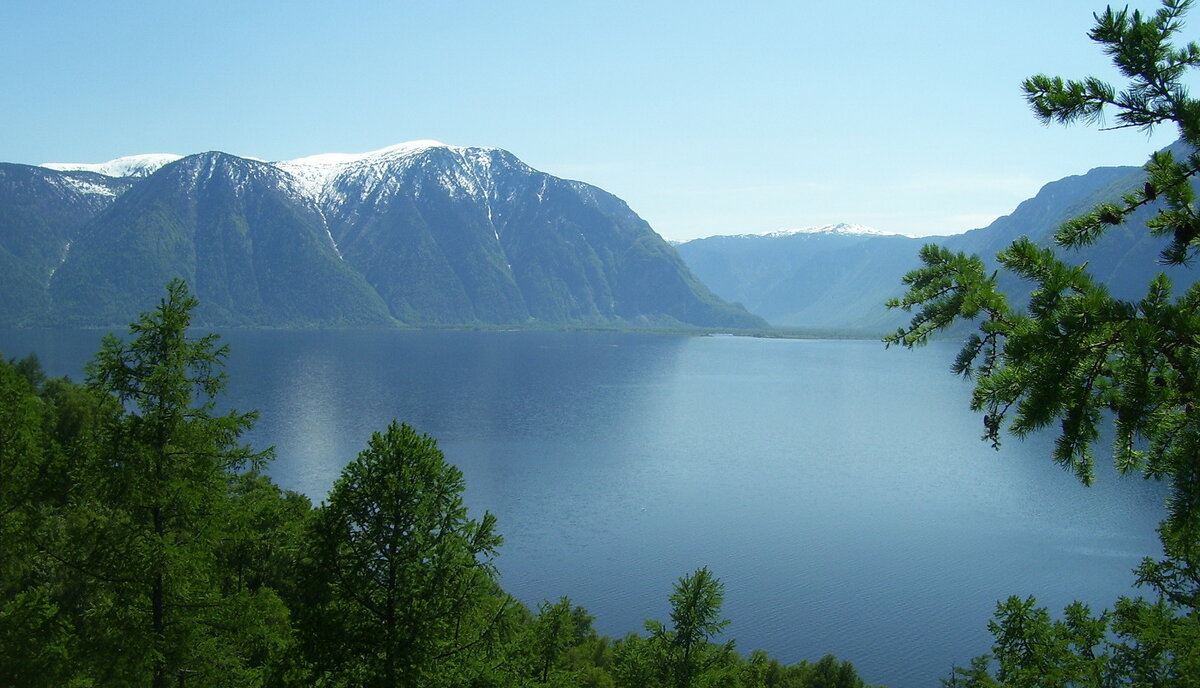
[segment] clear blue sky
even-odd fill
[[[19,163],[98,162],[134,153],[222,151],[274,161],[327,152],[362,152],[413,139],[505,148],[539,170],[596,184],[624,199],[667,239],[756,232],[844,221],[910,234],[950,233],[985,225],[1054,179],[1106,164],[1141,164],[1150,150],[1170,143],[1174,132],[1105,132],[1038,125],[1020,96],[1019,81],[1033,73],[1114,76],[1105,56],[1086,37],[1097,2],[1073,0],[802,2],[513,1],[497,2],[120,1],[5,0],[0,6],[0,91],[0,160]],[[1158,4],[1136,0],[1131,5],[1152,11]],[[1200,11],[1187,34],[1200,34]]]

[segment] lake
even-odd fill
[[[271,473],[279,484],[321,499],[346,462],[394,417],[436,437],[447,458],[464,470],[470,509],[495,513],[505,541],[498,563],[504,588],[528,604],[566,595],[595,615],[598,631],[618,636],[641,629],[645,618],[668,620],[668,597],[677,578],[706,565],[725,583],[727,631],[742,652],[761,648],[787,664],[832,653],[854,663],[865,680],[901,688],[930,685],[991,645],[986,626],[997,601],[1012,594],[1036,596],[1055,611],[1076,598],[1102,608],[1130,590],[1133,566],[1160,551],[1153,529],[1162,515],[1164,487],[1100,469],[1096,486],[1087,489],[1048,459],[1052,436],[1007,441],[999,453],[980,441],[982,419],[966,409],[971,386],[948,371],[957,347],[943,342],[912,353],[868,341],[789,340],[578,332],[228,331],[230,384],[221,406],[262,412],[248,442],[277,448]],[[10,357],[37,351],[48,373],[80,379],[82,366],[98,346],[100,332],[0,330],[0,351]]]

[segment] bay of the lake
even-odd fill
[[[1095,487],[1087,488],[1048,459],[1052,436],[1007,441],[998,453],[981,441],[982,419],[967,408],[971,384],[948,372],[956,347],[948,342],[913,352],[885,349],[879,342],[671,336],[638,333],[410,331],[227,331],[229,384],[220,406],[261,411],[248,442],[277,449],[270,471],[278,483],[321,500],[345,463],[394,417],[436,437],[447,458],[465,472],[469,508],[496,514],[505,543],[498,561],[504,588],[529,605],[566,595],[595,615],[598,631],[618,636],[641,629],[645,618],[668,620],[668,596],[676,579],[706,564],[726,585],[727,634],[743,652],[761,648],[787,664],[832,653],[854,663],[865,680],[900,688],[935,685],[952,667],[990,649],[986,626],[997,601],[1011,595],[1034,595],[1056,612],[1075,598],[1103,608],[1131,590],[1132,568],[1144,557],[1160,553],[1154,529],[1162,514],[1163,486],[1099,469]],[[0,349],[7,358],[37,351],[48,373],[81,379],[82,365],[98,347],[99,331],[0,331]]]

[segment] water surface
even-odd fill
[[[668,597],[675,579],[707,564],[726,585],[727,632],[744,652],[761,648],[787,663],[831,653],[854,662],[866,680],[898,687],[933,685],[956,664],[989,650],[986,624],[999,598],[1033,594],[1056,610],[1077,597],[1100,608],[1130,591],[1131,569],[1143,556],[1158,554],[1153,528],[1161,516],[1162,487],[1100,470],[1096,487],[1086,489],[1048,459],[1051,437],[1008,442],[998,454],[980,440],[982,421],[966,409],[970,385],[947,372],[956,348],[946,343],[910,353],[867,341],[781,340],[601,333],[489,332],[228,332],[222,333],[232,349],[225,406],[260,410],[260,421],[247,440],[257,446],[274,445],[278,456],[270,471],[279,483],[321,500],[342,466],[394,417],[434,436],[449,459],[465,472],[471,510],[495,512],[505,543],[498,561],[504,587],[528,604],[565,595],[594,613],[599,631],[616,635],[641,629],[645,618],[668,619]],[[0,331],[0,351],[11,357],[36,349],[49,372],[76,377],[99,341],[97,332]]]

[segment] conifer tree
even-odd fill
[[[1085,607],[1069,607],[1064,622],[1054,622],[1030,600],[1013,599],[999,605],[994,624],[996,679],[1009,685],[1041,685],[1033,677],[1059,685],[1166,684],[1200,676],[1200,623],[1196,614],[1200,595],[1200,339],[1200,284],[1181,291],[1161,272],[1150,283],[1141,301],[1117,300],[1088,274],[1087,265],[1075,265],[1022,237],[997,256],[1000,265],[1035,285],[1027,305],[1015,304],[997,288],[996,272],[989,274],[981,259],[928,244],[919,254],[925,265],[904,277],[908,292],[888,305],[917,311],[910,324],[884,340],[890,345],[917,346],[960,319],[978,324],[955,360],[953,370],[976,380],[970,406],[982,414],[985,437],[997,445],[1005,431],[1019,437],[1057,424],[1058,434],[1052,458],[1089,484],[1093,476],[1095,444],[1103,424],[1113,425],[1113,458],[1119,471],[1164,480],[1169,483],[1168,513],[1159,530],[1165,557],[1143,562],[1136,579],[1157,598],[1153,601],[1120,599],[1112,613],[1094,616]],[[1162,263],[1188,266],[1200,248],[1200,214],[1192,181],[1200,166],[1200,101],[1188,95],[1185,76],[1200,64],[1200,49],[1195,42],[1177,43],[1191,0],[1163,0],[1162,7],[1152,14],[1110,8],[1097,15],[1091,35],[1129,82],[1120,90],[1097,78],[1069,80],[1039,74],[1024,81],[1024,92],[1036,116],[1045,123],[1096,123],[1111,116],[1114,128],[1172,126],[1178,131],[1179,145],[1149,157],[1144,186],[1064,224],[1054,237],[1059,247],[1069,249],[1090,244],[1145,206],[1157,210],[1144,230],[1163,239]],[[987,660],[979,660],[951,681],[971,685],[993,685]],[[1106,627],[1117,635],[1107,641]]]
[[[469,518],[461,496],[465,486],[461,471],[446,462],[432,437],[417,434],[409,425],[393,423],[382,433],[374,433],[356,460],[347,465],[313,520],[310,600],[315,603],[304,624],[310,659],[327,671],[326,680],[333,685],[374,686],[422,686],[461,685],[483,672],[478,661],[498,645],[513,605],[511,599],[498,589],[493,559],[502,540],[495,530],[495,516],[486,512],[479,521]]]
[[[48,447],[43,429],[46,423],[47,407],[34,391],[39,382],[40,370],[35,358],[9,362],[0,361],[0,685],[54,686],[66,683],[72,672],[65,665],[70,655],[71,633],[59,606],[54,601],[51,586],[42,580],[43,568],[36,549],[35,531],[39,517],[41,476],[46,472]]]
[[[253,420],[253,414],[214,414],[214,399],[224,385],[222,366],[228,349],[217,345],[215,335],[192,338],[187,331],[195,301],[181,280],[171,282],[158,308],[141,316],[129,329],[134,338],[127,344],[110,335],[87,370],[90,387],[120,404],[101,424],[99,446],[73,469],[71,501],[47,529],[46,550],[76,581],[77,630],[83,642],[75,661],[88,667],[89,679],[98,685],[196,686],[253,685],[260,677],[269,647],[287,642],[286,610],[272,590],[231,589],[217,560],[221,544],[243,516],[230,496],[231,480],[241,468],[257,466],[264,458],[237,442]]]
[[[553,604],[546,600],[538,606],[538,613],[531,623],[531,634],[530,643],[532,652],[533,674],[537,682],[544,684],[551,684],[551,677],[561,663],[569,650],[580,645],[594,634],[591,615],[583,608],[572,604],[569,598],[563,597]]]
[[[724,596],[724,585],[705,566],[692,573],[678,580],[670,597],[671,607],[671,628],[656,621],[647,621],[646,627],[662,658],[662,667],[671,685],[677,688],[691,688],[707,672],[719,667],[731,657],[734,645],[733,641],[718,646],[710,642],[730,621],[720,617]]]

